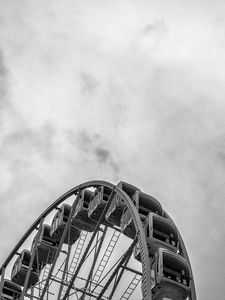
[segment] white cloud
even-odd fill
[[[218,273],[224,279],[224,271],[216,269],[223,258],[222,222],[225,213],[223,206],[224,182],[224,93],[224,44],[223,40],[224,26],[223,18],[224,8],[223,2],[199,1],[180,2],[176,1],[163,2],[159,1],[79,1],[57,1],[21,2],[1,0],[0,5],[0,32],[2,55],[0,59],[0,127],[1,131],[0,144],[1,180],[3,184],[0,191],[0,217],[1,221],[0,236],[12,233],[0,250],[2,258],[39,213],[65,190],[84,181],[100,178],[115,182],[116,178],[127,180],[159,199],[180,227],[190,252],[196,277],[198,294],[205,299],[211,299]],[[217,298],[221,298],[223,291],[217,288]],[[215,278],[209,271],[210,276],[204,276],[211,267]],[[215,257],[213,262],[207,257]],[[25,214],[29,219],[24,222]],[[210,291],[204,290],[207,285]]]

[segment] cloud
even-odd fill
[[[110,156],[110,152],[107,150],[103,148],[97,148],[95,151],[95,153],[99,162],[101,163],[105,163],[109,158]]]
[[[7,79],[7,72],[4,61],[3,56],[3,54],[1,50],[0,51],[0,102],[1,108],[6,98],[8,88]]]
[[[103,168],[107,167],[108,166],[110,167],[115,181],[118,181],[119,177],[120,169],[118,163],[114,160],[112,152],[105,145],[104,138],[99,134],[90,135],[86,130],[82,130],[84,131],[81,131],[78,137],[78,144],[81,148],[84,151],[83,156],[86,160],[96,160],[97,164],[98,164]]]
[[[12,233],[1,249],[2,258],[37,215],[62,192],[81,182],[101,177],[110,181],[124,180],[132,183],[160,200],[164,207],[172,216],[183,234],[191,255],[201,298],[212,299],[210,292],[205,293],[205,285],[212,291],[217,279],[222,281],[217,286],[223,287],[224,270],[216,270],[223,256],[224,186],[224,140],[225,134],[224,105],[224,60],[223,25],[220,21],[214,26],[220,6],[210,2],[187,2],[180,4],[177,0],[171,3],[119,1],[78,3],[56,1],[46,4],[40,2],[30,3],[23,1],[18,5],[3,1],[0,5],[3,23],[0,30],[2,51],[0,55],[0,165],[1,186],[0,197],[0,237]],[[218,288],[216,298],[223,297],[222,288]],[[213,275],[210,271],[212,266],[211,258],[215,252]],[[221,21],[222,8],[219,17]]]
[[[83,93],[88,93],[88,94],[93,92],[98,88],[99,84],[99,82],[93,77],[94,76],[85,72],[80,74],[81,77],[82,87],[81,89]]]
[[[142,28],[142,32],[141,37],[143,39],[141,43],[148,44],[149,49],[151,44],[151,49],[152,49],[156,50],[160,45],[160,44],[164,42],[165,39],[168,35],[168,25],[165,24],[165,20],[163,19],[156,19],[154,22],[150,23],[149,23]]]
[[[117,181],[119,180],[119,174],[120,170],[119,166],[114,160],[110,151],[102,147],[98,147],[100,148],[96,148],[95,152],[97,159],[100,163],[105,164],[108,162],[112,168],[112,169],[114,176],[114,180]]]

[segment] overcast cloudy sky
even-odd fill
[[[209,0],[182,1],[178,0],[154,1],[110,0],[80,1],[65,0],[33,1],[0,0],[0,238],[0,262],[4,259],[24,232],[41,212],[65,191],[80,183],[94,179],[104,179],[115,183],[122,179],[131,183],[158,199],[177,224],[185,240],[194,273],[198,297],[205,300],[220,299],[224,298],[225,259],[224,255],[225,181],[225,2]]]

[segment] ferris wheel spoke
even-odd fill
[[[102,257],[96,270],[92,280],[97,283],[98,283],[101,278],[102,275],[112,254],[113,250],[114,250],[116,245],[118,241],[120,236],[120,232],[119,232],[115,230],[114,231]]]
[[[64,269],[62,275],[62,279],[59,289],[57,300],[61,300],[60,299],[63,289],[64,285],[64,281],[67,279],[68,273],[68,267],[69,261],[72,245],[69,245],[68,243],[68,252],[67,256],[65,260]],[[56,275],[57,277],[57,273],[58,273],[57,271]],[[70,235],[71,234],[67,235],[70,236]]]
[[[82,231],[78,240],[78,242],[75,249],[74,253],[69,269],[69,273],[72,274],[76,268],[77,264],[79,260],[85,244],[87,236],[87,232],[86,231]]]
[[[133,292],[140,282],[142,278],[143,277],[138,274],[135,274],[131,281],[124,292],[121,298],[119,299],[121,300],[125,300],[129,299]]]
[[[101,300],[101,298],[104,294],[107,289],[114,278],[123,264],[124,264],[129,256],[131,256],[133,250],[135,245],[136,245],[137,241],[137,236],[133,241],[129,248],[128,249],[125,253],[123,257],[120,262],[119,262],[117,266],[110,277],[102,290],[99,295],[97,299],[97,300]]]
[[[124,263],[121,267],[121,269],[118,275],[118,272],[115,277],[115,281],[113,287],[109,296],[109,300],[111,300],[117,288],[118,284],[119,284],[122,277],[124,273],[125,269],[125,267],[128,263],[130,259],[131,255],[129,255]]]
[[[106,235],[108,229],[105,225],[102,236],[99,243],[98,247],[95,248],[95,251],[93,261],[88,275],[87,278],[85,285],[83,289],[83,290],[88,291],[86,290],[91,290],[91,288],[93,280],[92,275],[93,277],[93,271],[95,267],[97,260],[98,257],[100,252]],[[84,298],[84,294],[83,294],[80,299],[81,300],[85,299]],[[97,239],[98,241],[98,237],[97,235]],[[99,232],[98,233],[99,235]]]

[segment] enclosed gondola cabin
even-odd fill
[[[106,220],[115,225],[119,227],[120,227],[121,219],[123,212],[123,211],[126,206],[124,201],[122,197],[117,193],[115,194],[114,195],[112,201],[108,210],[106,214]],[[133,198],[132,197],[136,191],[140,191],[138,188],[130,184],[123,181],[120,181],[117,185],[117,187],[121,189],[131,198]]]
[[[134,239],[136,235],[136,231],[135,226],[133,221],[132,216],[128,207],[125,207],[125,208],[122,215],[120,224],[121,232],[128,237],[132,239]]]
[[[96,226],[96,222],[89,218],[88,215],[88,210],[89,204],[92,198],[93,194],[94,193],[87,189],[83,189],[77,196],[78,198],[78,202],[75,208],[75,211],[72,218],[72,222],[71,220],[73,226],[81,230],[92,232],[94,231]]]
[[[150,257],[151,256],[153,256],[157,250],[161,247],[165,248],[175,253],[178,251],[178,240],[179,240],[178,236],[178,232],[175,225],[174,225],[172,221],[163,217],[153,213],[149,213],[148,217],[147,218],[144,223],[144,230],[146,238],[148,248]],[[137,246],[134,249],[134,257],[139,260],[140,260],[140,251]]]
[[[155,300],[167,298],[170,299],[180,300],[187,299],[190,293],[191,288],[190,287],[191,275],[190,268],[187,261],[179,255],[162,248],[159,248],[152,260],[151,269],[152,279],[153,283],[152,292],[152,299]]]
[[[151,212],[159,215],[162,216],[163,212],[163,210],[161,205],[159,201],[151,196],[139,191],[136,191],[132,197],[131,199],[135,206],[142,222],[144,222],[149,213]],[[121,219],[121,223],[120,225],[122,233],[129,237],[133,239],[136,235],[135,228],[132,218],[131,214],[128,208],[125,208]]]
[[[50,233],[51,238],[59,244],[61,240],[64,230],[67,224],[72,207],[71,205],[64,203],[58,210],[54,217],[52,221]],[[80,230],[72,226],[72,224],[70,224],[64,239],[63,243],[71,245],[75,243],[75,241],[79,238],[80,234]]]
[[[112,192],[112,189],[108,187],[104,186],[99,186],[101,187],[97,187],[94,192],[88,207],[88,217],[93,220],[93,221],[98,222],[100,218],[106,204],[107,203]],[[101,223],[108,226],[112,226],[112,224],[107,221],[106,220],[104,216]]]
[[[137,208],[139,215],[142,221],[144,221],[150,212],[157,214],[161,216],[163,215],[163,210],[161,205],[159,201],[153,197],[145,193],[137,191],[133,196],[132,199],[134,203]]]
[[[40,236],[38,240],[37,239],[38,238],[38,232],[33,241],[31,250],[34,251],[34,247],[36,240],[37,240],[37,250],[36,254],[37,258],[37,261],[43,264],[50,264],[52,263],[56,253],[58,246],[58,242],[53,239],[50,234],[51,228],[51,226],[46,224],[43,224]]]
[[[19,300],[20,297],[22,293],[22,290],[20,286],[7,279],[4,279],[3,285],[2,288],[1,300]]]
[[[30,251],[25,249],[19,255],[14,263],[11,274],[11,281],[21,286],[24,286],[29,267],[30,262],[31,258],[31,253]],[[30,275],[28,280],[27,287],[28,288],[34,285],[38,282],[40,269],[39,270],[38,265],[35,257],[31,268]]]

